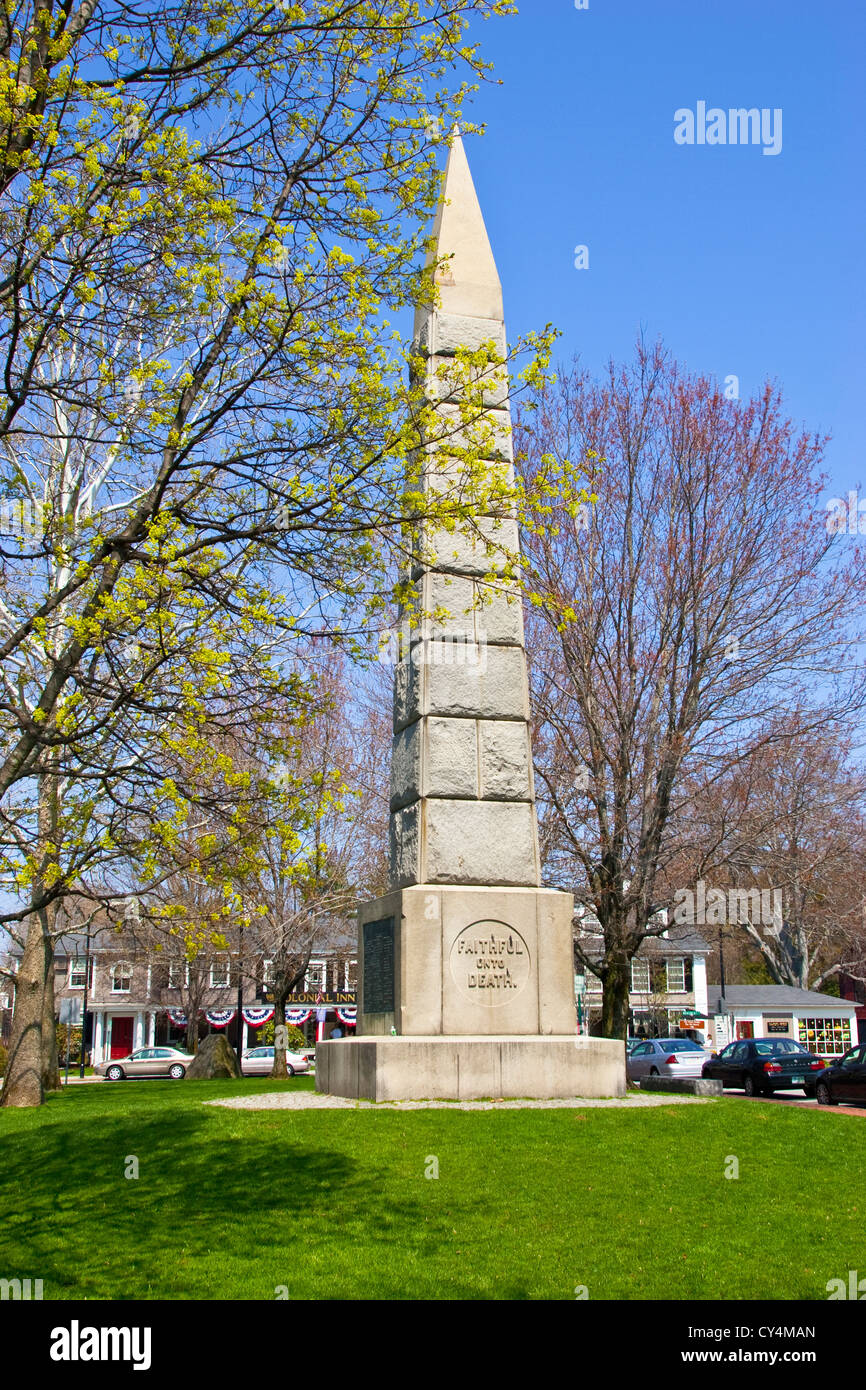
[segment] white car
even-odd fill
[[[242,1070],[244,1075],[268,1076],[272,1073],[274,1058],[274,1046],[255,1047],[244,1052]],[[286,1058],[287,1074],[291,1076],[309,1071],[309,1063],[306,1057],[298,1052],[286,1051]]]

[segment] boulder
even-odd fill
[[[229,1044],[224,1034],[216,1033],[207,1036],[201,1042],[197,1053],[186,1074],[188,1079],[239,1079],[241,1075],[236,1054]]]

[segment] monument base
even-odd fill
[[[440,1099],[461,1100],[520,1098],[557,1099],[620,1096],[626,1092],[625,1051],[622,1041],[573,1035],[517,1036],[367,1036],[320,1042],[316,1050],[316,1088],[320,1093],[377,1101]]]

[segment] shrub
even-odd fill
[[[292,1024],[287,1024],[288,1048],[295,1051],[307,1046],[306,1038],[302,1030]],[[272,1019],[258,1031],[257,1045],[274,1045],[274,1020]]]
[[[80,1059],[80,1053],[82,1030],[80,1025],[70,1027],[70,1063],[78,1063]],[[57,1023],[56,1028],[56,1037],[59,1063],[61,1067],[65,1064],[67,1037],[67,1030],[66,1025]]]

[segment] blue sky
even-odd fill
[[[825,496],[866,485],[864,227],[866,148],[866,6],[847,0],[830,7],[794,0],[731,0],[716,6],[694,0],[594,0],[578,11],[573,0],[523,0],[520,16],[475,26],[502,85],[480,90],[470,115],[488,127],[485,137],[467,139],[467,151],[504,286],[509,337],[551,321],[562,330],[561,355],[579,354],[592,371],[631,354],[637,333],[658,337],[692,370],[739,378],[741,397],[749,396],[768,376],[782,383],[789,415],[809,428],[833,434],[825,462],[832,479]],[[782,108],[782,149],[766,156],[759,145],[676,145],[673,112],[701,102],[710,107]],[[589,249],[589,269],[574,269],[574,247],[582,243]]]

